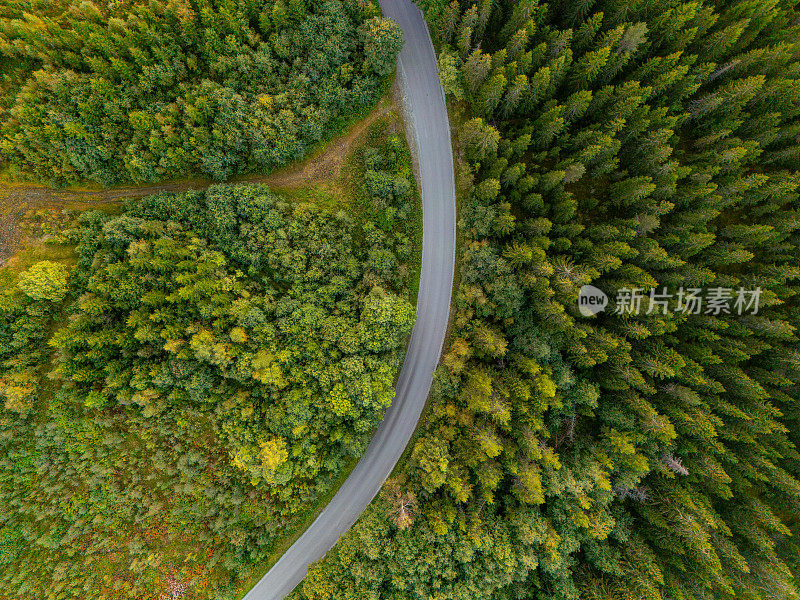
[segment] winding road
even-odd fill
[[[313,523],[245,597],[244,600],[282,600],[304,579],[310,564],[322,558],[354,523],[376,495],[404,451],[415,429],[424,406],[441,353],[448,324],[454,271],[456,214],[454,176],[449,124],[444,96],[438,76],[436,57],[426,23],[420,10],[409,0],[379,0],[383,13],[397,22],[403,30],[405,43],[397,60],[410,143],[418,160],[423,207],[423,243],[421,276],[417,304],[417,318],[396,387],[396,395],[362,458],[338,492]]]

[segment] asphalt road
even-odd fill
[[[360,461],[332,500],[308,529],[246,596],[244,600],[281,600],[303,580],[310,564],[322,558],[354,523],[378,492],[405,449],[421,415],[432,381],[432,375],[439,361],[448,323],[454,270],[456,218],[454,176],[449,124],[443,92],[438,76],[436,56],[422,12],[409,0],[380,0],[383,14],[396,20],[403,30],[405,43],[399,57],[398,70],[401,80],[410,144],[415,144],[422,190],[423,216],[423,243],[421,276],[417,305],[417,318],[396,387],[395,398]]]

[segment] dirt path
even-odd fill
[[[93,205],[141,197],[160,192],[180,192],[205,189],[215,182],[204,178],[140,186],[125,186],[106,189],[56,189],[36,184],[0,184],[0,266],[26,241],[19,225],[26,213],[43,209],[62,209],[67,207],[80,210],[89,208]],[[384,97],[369,115],[356,123],[343,135],[333,140],[316,152],[302,161],[267,175],[255,175],[236,178],[231,183],[261,183],[280,188],[289,188],[338,179],[350,153],[359,143],[369,127],[379,119],[395,110],[394,102]]]
[[[265,177],[260,178],[262,182],[275,187],[291,187],[303,185],[314,182],[336,180],[340,175],[344,164],[352,149],[357,146],[369,127],[379,119],[393,111],[394,107],[392,102],[382,98],[377,107],[368,116],[351,127],[347,134],[334,140],[318,153],[297,164],[273,173]]]

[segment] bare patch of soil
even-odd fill
[[[277,187],[293,187],[338,179],[342,172],[343,167],[352,150],[357,147],[370,126],[378,120],[392,111],[392,104],[385,100],[381,100],[376,108],[364,119],[353,125],[347,133],[331,142],[317,154],[296,165],[291,166],[263,177],[263,183]]]
[[[56,189],[36,184],[10,184],[0,183],[0,267],[23,245],[36,239],[26,235],[20,225],[26,214],[44,209],[62,209],[67,207],[79,210],[86,210],[98,205],[117,202],[130,198],[137,198],[160,192],[180,192],[205,189],[214,183],[209,180],[198,179],[141,186],[128,186],[105,189]],[[343,135],[333,140],[313,155],[303,161],[267,175],[255,175],[238,178],[231,183],[261,183],[284,189],[331,181],[338,179],[350,153],[360,142],[371,125],[394,110],[393,102],[383,98],[374,110],[364,119],[356,123]]]

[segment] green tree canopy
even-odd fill
[[[397,56],[403,46],[403,37],[401,28],[393,20],[383,17],[374,17],[364,22],[360,27],[360,34],[363,42],[365,55],[367,64],[377,73],[385,76],[394,70]]]
[[[59,302],[65,297],[68,287],[69,270],[62,264],[49,261],[41,261],[36,263],[19,275],[18,286],[26,295],[35,300],[47,300],[53,302]]]

